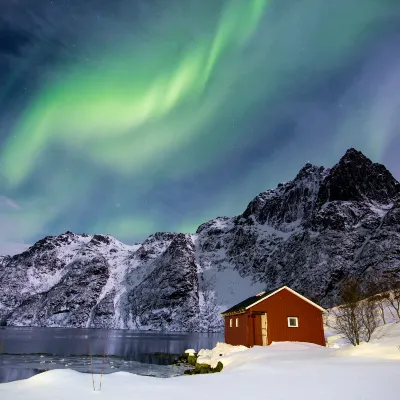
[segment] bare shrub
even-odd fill
[[[376,305],[377,309],[378,309],[382,319],[383,324],[386,324],[385,314],[385,310],[387,309],[389,304],[388,299],[390,295],[387,291],[384,293],[376,294],[369,298],[369,301],[373,301]]]
[[[355,346],[360,344],[360,327],[362,326],[363,322],[362,314],[360,306],[360,302],[362,299],[362,291],[359,281],[353,278],[348,278],[342,285],[340,289],[340,295],[341,305],[332,311],[333,317],[331,324],[332,328],[338,333],[344,336],[351,344]]]
[[[102,362],[102,367],[101,371],[100,380],[99,391],[101,391],[102,385],[102,380],[104,371],[106,356],[107,358],[107,353],[105,349],[104,352]]]
[[[387,287],[390,292],[390,294],[387,299],[387,300],[390,305],[395,311],[397,315],[397,319],[398,317],[400,320],[400,277],[397,275],[389,275],[387,279]]]
[[[343,283],[340,290],[340,295],[341,305],[331,311],[332,316],[330,326],[339,334],[345,337],[351,344],[355,346],[359,345],[361,341],[369,341],[373,333],[378,326],[379,309],[377,303],[373,298],[369,296],[371,288],[368,281],[362,284],[356,278],[348,278]]]
[[[99,388],[98,391],[101,391],[102,387],[102,383],[104,372],[105,364],[107,356],[107,352],[105,348],[103,355],[101,371],[100,376]],[[91,348],[90,343],[89,345],[89,350],[90,364],[90,368],[92,379],[92,383],[93,391],[97,391],[96,388],[95,384],[93,368],[93,364]]]
[[[380,276],[375,278],[371,277],[364,283],[365,296],[368,298],[368,301],[374,303],[381,317],[383,324],[386,324],[385,314],[385,310],[389,307],[390,303],[388,301],[390,294],[388,291],[387,278]]]
[[[89,343],[89,351],[90,363],[91,375],[92,379],[92,383],[93,391],[96,391],[95,386],[94,378],[93,367],[92,356],[91,347]]]
[[[361,321],[360,330],[361,336],[364,341],[369,342],[375,329],[379,326],[378,319],[379,313],[377,303],[373,299],[369,298],[364,300],[360,301],[360,305]]]

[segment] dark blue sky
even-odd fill
[[[3,0],[0,5],[0,243],[0,253],[13,253],[45,235],[58,234],[67,230],[90,233],[108,233],[129,244],[155,231],[193,232],[200,223],[217,216],[239,214],[256,194],[293,178],[305,162],[328,166],[333,165],[349,147],[355,147],[377,162],[384,163],[399,180],[400,174],[399,150],[400,106],[400,3],[395,0],[338,0],[331,2],[316,0],[257,0],[83,1]]]

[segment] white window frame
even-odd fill
[[[287,317],[287,321],[289,329],[290,328],[298,328],[299,326],[298,317],[290,316],[292,317]],[[291,325],[290,322],[291,319],[295,319],[296,323],[296,325]]]
[[[233,324],[233,321],[231,317],[230,319],[230,323],[229,327],[232,328]]]
[[[239,318],[236,318],[236,320],[235,325],[237,329],[239,326]]]

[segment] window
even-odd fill
[[[232,327],[232,317],[230,320],[230,327]]]
[[[298,327],[298,317],[289,317],[287,318],[288,320],[288,327]]]
[[[236,327],[239,327],[239,318],[236,318]]]

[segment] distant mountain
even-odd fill
[[[195,234],[156,233],[140,244],[128,246],[107,235],[79,235],[68,232],[55,237],[46,237],[21,254],[11,257],[0,257],[0,322],[13,325],[92,327],[195,331],[214,331],[223,329],[218,312],[261,290],[287,285],[324,306],[335,305],[339,283],[349,275],[361,276],[370,273],[400,272],[400,185],[383,165],[376,164],[355,149],[350,149],[332,169],[306,164],[293,180],[260,194],[252,200],[242,215],[235,217],[221,217],[202,224]]]

